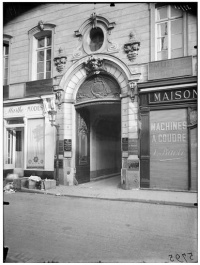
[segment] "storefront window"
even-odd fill
[[[167,110],[151,111],[150,114],[150,188],[157,188],[179,190],[188,190],[188,144],[187,121],[187,109],[174,109],[172,110]]]
[[[27,151],[27,168],[44,168],[44,119],[29,119],[27,125]]]
[[[12,164],[13,162],[13,130],[7,130],[7,147],[6,151],[7,151],[5,164]]]
[[[198,158],[198,151],[197,146],[198,148],[197,137],[198,133],[197,131],[197,127],[190,130],[190,143],[191,161],[191,166],[190,170],[191,176],[191,190],[195,190],[196,192],[198,185],[198,172],[197,168]]]

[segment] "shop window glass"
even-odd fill
[[[44,168],[44,119],[29,119],[27,125],[27,168]]]
[[[22,151],[22,132],[20,131],[16,131],[16,151]]]
[[[191,159],[191,190],[197,191],[198,185],[198,151],[197,134],[198,136],[197,127],[190,130],[190,141]]]
[[[15,132],[15,142],[16,140],[15,147],[15,167],[18,168],[22,168],[24,163],[23,158],[23,133],[24,135],[23,131],[23,127],[22,129],[17,129]]]
[[[13,162],[13,140],[14,136],[13,134],[13,130],[9,130],[8,128],[7,133],[7,146],[6,151],[7,151],[6,155],[5,164],[12,164]]]
[[[179,109],[177,110],[167,110],[151,111],[150,114],[150,188],[158,188],[178,190],[188,190],[188,144],[187,121],[187,109]]]

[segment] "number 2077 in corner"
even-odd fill
[[[178,263],[177,262],[177,261],[181,263],[196,263],[197,261],[194,257],[192,252],[188,252],[188,253],[177,254],[169,255],[169,261],[172,262]]]

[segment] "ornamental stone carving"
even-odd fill
[[[109,53],[118,52],[119,50],[119,45],[111,40],[111,32],[114,28],[116,24],[114,23],[116,22],[109,22],[105,17],[98,15],[95,12],[91,14],[90,18],[85,21],[80,27],[79,29],[75,31],[75,36],[78,37],[78,41],[77,46],[73,51],[73,56],[72,60],[76,60],[86,55],[98,53],[96,52],[105,52]],[[102,38],[102,42],[100,46],[97,50],[93,50],[90,45],[93,40],[92,34],[100,34],[101,38]],[[96,33],[94,33],[95,31],[96,28]]]
[[[138,95],[137,82],[133,81],[129,81],[129,85],[130,89],[129,95],[131,99],[132,103],[134,100],[136,95]]]
[[[136,39],[135,35],[131,32],[129,36],[130,38],[129,43],[128,41],[125,45],[124,43],[124,50],[127,55],[128,59],[132,62],[133,61],[137,58],[139,49],[140,49],[140,41]]]
[[[38,27],[42,32],[44,29],[44,23],[41,19],[38,23]]]
[[[120,97],[120,88],[117,82],[108,76],[104,75],[97,75],[95,76],[90,76],[81,86],[77,94],[76,101],[78,103],[90,100],[99,99],[114,99],[118,100]]]
[[[87,74],[98,74],[102,71],[104,71],[103,66],[103,59],[97,58],[93,57],[95,56],[90,56],[88,60],[83,64]]]
[[[59,55],[58,56],[54,58],[54,63],[56,67],[56,70],[60,73],[62,73],[65,67],[67,60],[67,56],[64,55],[62,47],[61,49],[60,47],[58,51]]]

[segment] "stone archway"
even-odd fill
[[[83,84],[87,77],[87,72],[84,65],[88,58],[87,56],[74,63],[63,76],[61,80],[59,85],[64,91],[64,97],[62,109],[59,116],[63,118],[63,133],[62,137],[67,140],[71,140],[72,144],[71,152],[64,152],[64,160],[63,167],[64,177],[69,184],[69,185],[73,185],[74,181],[74,177],[76,174],[75,155],[76,157],[76,136],[75,138],[76,128],[75,120],[76,114],[75,107],[77,94],[81,84]],[[136,74],[137,75],[132,74],[129,69],[122,61],[115,57],[111,55],[103,54],[95,54],[95,58],[100,58],[103,62],[105,72],[110,76],[114,78],[119,85],[121,91],[120,95],[121,101],[121,122],[122,126],[121,137],[124,138],[138,138],[138,122],[137,124],[138,105],[137,101],[133,102],[130,99],[130,82],[138,82],[140,75]],[[122,164],[128,164],[124,163],[124,159],[127,160],[128,152],[122,160]],[[67,177],[65,172],[68,172]]]

